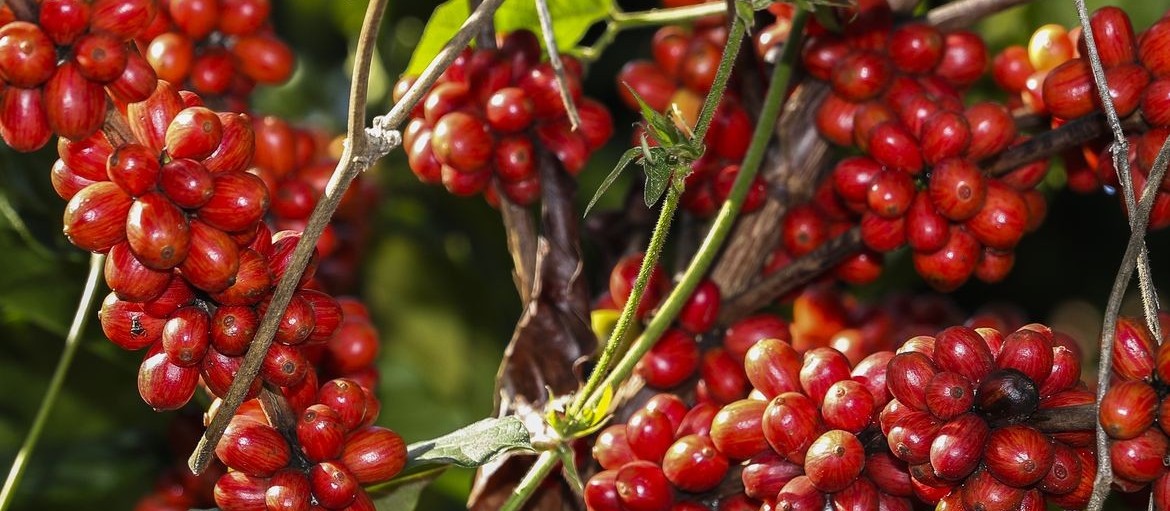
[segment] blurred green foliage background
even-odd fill
[[[520,310],[510,276],[511,265],[498,215],[480,199],[456,199],[440,188],[418,184],[399,151],[369,172],[383,198],[369,213],[375,235],[358,281],[383,337],[380,423],[398,430],[409,442],[437,436],[490,414],[495,370]],[[0,276],[0,470],[6,471],[34,415],[60,350],[84,277],[87,255],[70,246],[61,235],[62,202],[51,189],[47,172],[56,152],[51,147],[25,156],[0,147]],[[104,340],[94,320],[90,324],[74,368],[17,497],[15,510],[127,509],[153,485],[159,471],[171,462],[166,446],[166,427],[173,415],[153,413],[134,392],[140,353],[126,353]],[[970,283],[954,296],[968,310],[992,300],[1017,302],[1038,320],[1049,316],[1062,303],[1078,299],[1098,308],[1105,302],[1128,230],[1115,197],[1087,197],[1056,191],[1046,226],[1020,244],[1016,268],[1006,282],[993,286]],[[274,26],[300,56],[298,71],[288,85],[257,92],[255,109],[339,130],[344,121],[352,47],[365,5],[354,1],[286,0],[274,2]],[[597,154],[581,177],[579,199],[589,197],[627,142],[633,118],[616,100],[613,76],[628,59],[649,56],[650,29],[624,33],[589,73],[585,91],[613,107],[617,134],[608,148]],[[408,60],[433,6],[430,2],[392,2],[382,32],[370,96],[370,115],[388,110],[389,91]],[[994,52],[1009,44],[1025,44],[1033,28],[1050,21],[1070,26],[1077,22],[1071,1],[1041,0],[985,20],[978,29]],[[426,492],[421,509],[461,509],[469,485],[470,471],[451,470]],[[1090,9],[1111,3],[1126,8],[1140,30],[1167,10],[1170,0],[1091,1]],[[871,295],[892,288],[924,288],[905,258],[894,259],[884,279],[864,291]],[[1164,232],[1150,236],[1156,276],[1168,283],[1170,242]],[[615,207],[631,177],[626,176],[601,205]],[[603,281],[606,269],[589,267],[594,289]],[[620,2],[627,11],[653,7],[652,3]]]

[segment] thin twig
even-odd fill
[[[512,202],[502,190],[498,183],[493,182],[499,202],[499,208],[506,235],[507,248],[513,261],[513,280],[518,292],[522,305],[526,305],[531,298],[535,277],[535,268],[537,244],[536,224],[527,208]],[[476,39],[477,47],[487,49],[496,48],[494,24],[489,16],[488,21],[480,26]],[[472,11],[478,9],[481,0],[469,0],[469,5]]]
[[[66,337],[64,347],[29,432],[15,458],[0,493],[0,510],[7,510],[11,504],[18,486],[59,395],[81,340],[81,335],[89,318],[96,296],[106,256],[99,254],[93,254],[90,259],[90,268],[80,300]]]
[[[265,382],[260,392],[259,398],[261,407],[270,425],[279,431],[289,445],[292,456],[291,465],[301,470],[308,470],[312,465],[306,457],[300,447],[300,441],[296,431],[298,417],[281,391],[279,387]]]
[[[372,164],[375,159],[368,157],[370,144],[365,132],[365,115],[368,81],[378,32],[388,0],[370,0],[359,36],[350,94],[346,146],[320,200],[312,213],[292,255],[286,273],[276,287],[268,309],[259,326],[236,376],[223,400],[219,410],[212,420],[189,460],[189,468],[196,474],[202,473],[210,463],[213,451],[229,422],[243,401],[258,373],[284,312],[297,288],[299,280],[308,264],[320,237],[352,181]]]
[[[458,56],[485,23],[492,23],[492,15],[504,0],[483,0],[455,34],[418,77],[409,89],[387,114],[373,118],[372,127],[366,130],[371,146],[365,157],[371,161],[381,158],[401,144],[402,139],[398,129],[409,117],[412,109],[419,103],[442,74]]]
[[[1125,203],[1128,211],[1133,211],[1135,206],[1135,192],[1132,186],[1132,172],[1128,156],[1129,152],[1128,139],[1125,135],[1122,122],[1117,113],[1108,85],[1085,4],[1083,0],[1077,0],[1076,4],[1082,28],[1082,36],[1086,44],[1087,54],[1094,80],[1103,109],[1114,137],[1114,142],[1111,148],[1114,166],[1119,175]],[[1147,326],[1154,335],[1155,339],[1161,340],[1160,324],[1157,318],[1158,302],[1152,279],[1148,251],[1143,242],[1138,255],[1138,270],[1139,285]],[[1132,229],[1135,222],[1131,215],[1130,224]]]
[[[542,35],[547,51],[549,62],[553,69],[561,98],[570,122],[571,130],[576,131],[579,127],[581,122],[579,113],[571,94],[564,65],[559,53],[556,41],[552,17],[546,0],[535,0]]]
[[[1095,404],[1080,405],[1038,410],[1028,418],[1027,425],[1035,428],[1042,432],[1064,432],[1093,430],[1097,421],[1098,413]]]
[[[1032,0],[959,0],[931,10],[926,17],[927,22],[944,30],[951,30],[968,26],[990,15],[1014,6],[1028,3]]]

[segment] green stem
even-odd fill
[[[529,470],[518,484],[508,499],[501,507],[499,511],[517,511],[524,505],[535,490],[556,465],[558,458],[554,450],[548,450],[542,452]]]
[[[663,207],[660,213],[632,291],[624,306],[617,323],[596,365],[584,387],[577,395],[567,412],[570,416],[578,415],[587,398],[597,390],[603,378],[607,377],[615,357],[624,345],[624,340],[651,273],[659,258],[684,187],[677,176],[683,176],[687,169],[676,172]],[[723,53],[709,95],[705,98],[692,140],[696,144],[701,144],[720,102],[738,56],[747,27],[744,17],[734,16],[728,40],[728,44]]]
[[[62,387],[81,340],[81,335],[90,316],[90,310],[95,299],[106,256],[94,253],[91,257],[89,273],[76,311],[66,338],[64,347],[39,408],[26,438],[15,458],[3,487],[0,491],[0,511],[8,509],[32,454],[35,449]]]
[[[691,6],[663,9],[653,9],[645,11],[627,12],[615,11],[610,16],[611,20],[621,28],[629,28],[684,23],[708,16],[727,13],[727,2],[710,2]]]
[[[598,388],[612,364],[635,317],[635,313],[650,277],[660,256],[670,229],[675,212],[680,201],[683,188],[682,183],[675,180],[670,185],[662,208],[648,244],[646,252],[630,295],[593,371],[585,385],[567,411],[568,416],[577,416],[586,398]]]
[[[628,377],[638,361],[654,344],[669,326],[706,273],[722,246],[733,225],[770,142],[775,128],[775,120],[779,115],[789,84],[796,59],[799,55],[800,39],[808,13],[798,8],[793,18],[790,39],[786,42],[781,59],[773,71],[764,105],[747,152],[728,198],[722,206],[711,229],[679,282],[660,307],[654,318],[600,387],[616,387]],[[595,392],[585,401],[585,406],[595,405],[601,397],[601,393]]]
[[[726,13],[727,9],[726,2],[711,2],[692,6],[664,9],[655,9],[646,11],[624,12],[616,10],[610,14],[605,30],[591,46],[578,48],[572,52],[579,58],[589,62],[595,61],[615,39],[617,35],[624,29],[684,23],[708,16]]]

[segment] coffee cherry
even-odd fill
[[[937,28],[923,23],[911,23],[899,27],[892,32],[889,46],[890,57],[896,67],[905,73],[914,74],[928,73],[934,69],[942,57],[945,44],[944,37]]]
[[[839,510],[859,511],[869,509],[880,509],[879,506],[880,499],[879,492],[873,483],[865,478],[858,478],[851,484],[844,489],[832,495],[834,509]]]
[[[48,80],[54,75],[57,65],[56,53],[53,43],[41,28],[34,24],[24,21],[14,21],[0,27],[0,76],[10,85],[21,88],[35,88]]]
[[[168,154],[173,158],[188,158],[197,160],[210,156],[220,145],[223,134],[223,126],[216,113],[204,107],[190,107],[179,112],[167,127],[165,137],[165,144]]]
[[[586,482],[583,492],[583,499],[588,509],[592,511],[622,511],[622,505],[616,489],[616,476],[618,471],[614,469],[599,471]]]
[[[976,391],[976,407],[992,426],[1022,422],[1037,409],[1039,398],[1036,384],[1022,373],[1014,369],[997,369],[986,376],[981,382]]]
[[[872,481],[882,493],[899,496],[911,496],[913,491],[910,482],[910,475],[907,470],[906,464],[884,449],[882,451],[868,455],[864,467],[864,477]]]
[[[101,85],[90,81],[82,75],[78,66],[74,62],[66,61],[56,68],[56,71],[43,87],[44,95],[51,100],[45,102],[45,110],[48,121],[54,132],[63,137],[73,140],[78,140],[93,134],[103,123],[106,106],[106,97]]]
[[[269,478],[257,476],[238,471],[230,471],[223,474],[216,482],[213,493],[216,505],[225,510],[266,509],[266,492],[269,486]]]
[[[649,461],[637,461],[628,464],[616,472],[614,483],[620,501],[624,509],[631,511],[669,511],[673,498],[670,483],[659,466]]]
[[[473,173],[477,171],[488,162],[492,154],[492,140],[486,124],[478,118],[463,112],[453,112],[445,115],[436,122],[432,135],[431,142],[435,155],[443,164],[451,166],[460,172]]]
[[[278,431],[270,426],[244,417],[234,417],[229,424],[215,449],[216,456],[229,467],[247,473],[266,477],[271,475],[288,464],[290,457],[288,445]]]
[[[861,102],[879,95],[884,90],[890,79],[893,72],[890,62],[883,56],[875,52],[867,52],[863,51],[849,54],[835,65],[830,80],[834,92],[843,98],[852,102]]]
[[[908,411],[888,428],[887,441],[891,452],[900,459],[909,464],[927,463],[930,458],[931,443],[943,425],[927,412],[913,411]]]
[[[178,409],[187,403],[193,395],[199,380],[199,372],[197,367],[184,367],[171,363],[169,355],[153,349],[148,352],[139,369],[138,378],[138,388],[140,395],[146,403],[157,411]]]
[[[977,264],[981,247],[978,241],[963,228],[952,225],[950,231],[947,242],[942,249],[931,253],[914,252],[913,259],[916,270],[931,286],[940,291],[947,291],[954,290],[965,282],[973,273]]]
[[[365,392],[355,381],[339,378],[324,383],[318,391],[317,401],[328,406],[337,412],[347,430],[353,430],[364,420],[366,411],[365,406]]]
[[[13,149],[22,152],[29,152],[43,147],[52,135],[41,91],[40,89],[24,89],[13,87],[7,87],[0,94],[0,137]]]
[[[748,459],[768,448],[762,424],[765,409],[768,404],[759,400],[743,399],[726,405],[717,413],[711,423],[710,438],[721,453],[734,460]]]
[[[1166,470],[1163,461],[1168,451],[1168,444],[1166,436],[1159,428],[1149,428],[1133,439],[1114,441],[1110,447],[1109,457],[1115,474],[1123,478],[1139,483],[1144,483],[1152,481],[1162,475]]]
[[[821,412],[827,427],[846,431],[853,434],[858,434],[869,425],[874,414],[874,398],[866,387],[853,380],[843,380],[835,383],[829,388],[821,407]]]
[[[809,476],[802,475],[794,478],[787,483],[776,496],[774,509],[779,509],[795,511],[812,511],[825,509],[826,494],[813,484]]]
[[[974,402],[974,390],[971,385],[970,380],[960,374],[952,372],[940,372],[932,378],[926,388],[925,398],[927,406],[932,414],[942,420],[950,420],[971,409]]]
[[[155,16],[156,8],[155,3],[144,0],[95,0],[92,4],[92,30],[108,32],[124,40],[134,38],[145,28]]]
[[[921,353],[913,352],[896,354],[890,361],[886,375],[888,388],[893,397],[903,404],[915,410],[928,411],[927,394],[929,384],[936,376],[938,369],[930,358]]]
[[[959,481],[967,477],[978,465],[983,455],[984,444],[990,431],[983,419],[972,413],[966,413],[951,420],[941,427],[931,444],[930,453],[930,464],[937,476],[948,481]]]
[[[674,441],[674,426],[666,415],[660,412],[642,409],[634,413],[626,423],[626,437],[633,452],[640,459],[661,463],[664,455]]]
[[[832,143],[842,146],[849,146],[853,143],[854,121],[858,108],[857,104],[849,101],[834,94],[829,94],[821,103],[816,113],[815,123],[818,132]]]
[[[718,286],[712,281],[704,278],[697,286],[683,306],[677,320],[681,327],[690,332],[697,334],[703,333],[710,329],[714,324],[719,311],[720,293]]]
[[[628,300],[644,258],[644,254],[634,254],[621,258],[611,272],[609,282],[609,290],[615,302],[621,306]],[[656,307],[668,282],[666,274],[659,266],[655,265],[651,272],[641,299],[639,302],[635,313],[637,317],[642,317]]]
[[[1113,373],[1125,380],[1149,380],[1153,372],[1154,365],[1153,348],[1155,344],[1149,331],[1141,320],[1127,316],[1123,316],[1118,318],[1113,349]]]
[[[958,88],[964,88],[972,84],[981,77],[988,66],[988,60],[986,48],[981,37],[974,33],[966,31],[957,31],[945,35],[945,49],[941,60],[935,69],[935,73]]]
[[[754,343],[747,353],[744,365],[746,376],[756,390],[769,398],[788,392],[800,392],[800,373],[802,365],[800,356],[787,342],[773,338],[766,338]],[[753,319],[749,317],[736,325],[743,323]],[[728,330],[729,334],[737,327],[733,327]],[[737,328],[748,328],[747,324]]]
[[[239,251],[234,241],[223,232],[199,220],[190,220],[190,240],[188,254],[179,266],[183,278],[196,288],[212,293],[222,291],[232,285],[239,266]]]
[[[899,122],[888,121],[875,127],[871,132],[869,140],[869,153],[875,160],[889,168],[914,175],[922,171],[923,159],[917,141],[911,132]]]
[[[713,489],[721,482],[728,469],[729,463],[727,457],[717,450],[709,438],[697,435],[689,435],[681,438],[672,444],[665,454],[662,464],[663,473],[673,485],[685,491],[698,493]]]
[[[268,509],[284,511],[303,511],[309,509],[312,493],[308,477],[302,472],[291,469],[287,469],[276,473],[271,479],[268,488],[265,492],[265,504]]]
[[[639,459],[633,451],[628,439],[626,425],[616,424],[603,429],[598,435],[592,448],[592,455],[603,469],[619,469],[627,463],[635,461]]]
[[[700,353],[697,343],[693,337],[677,329],[669,329],[642,358],[636,368],[639,375],[652,387],[662,389],[672,388],[684,382],[693,375],[699,364]]]
[[[497,91],[489,98],[485,107],[485,116],[492,129],[502,132],[515,132],[527,128],[534,118],[534,107],[523,90],[517,87],[506,87]]]
[[[210,319],[203,309],[193,306],[179,308],[164,325],[161,338],[163,350],[172,364],[187,367],[198,365],[202,360],[210,345],[209,332]]]
[[[176,267],[185,260],[192,243],[192,235],[186,215],[168,199],[159,192],[151,192],[135,199],[129,210],[126,218],[125,231],[128,243],[136,258],[148,267],[159,270],[165,270]]]
[[[352,473],[359,483],[366,484],[387,481],[402,470],[406,460],[406,450],[404,441],[398,434],[386,428],[372,426],[353,432],[347,439],[340,460]]]
[[[260,33],[256,33],[238,38],[231,50],[240,71],[249,78],[263,84],[279,84],[285,82],[292,74],[295,64],[295,56],[290,48],[283,42],[274,36]]]
[[[178,28],[194,39],[202,39],[207,37],[211,32],[217,28],[217,22],[220,15],[219,2],[212,0],[170,0],[167,4],[169,14]]]
[[[335,461],[327,461],[316,464],[309,469],[309,478],[313,494],[320,505],[329,509],[346,509],[355,499],[357,494],[360,490],[359,484],[355,478],[346,468],[343,464]]]
[[[1080,459],[1076,452],[1071,448],[1059,442],[1052,443],[1053,453],[1051,467],[1038,484],[1038,488],[1051,495],[1065,494],[1074,490],[1079,483],[1083,474]]]
[[[82,36],[73,47],[73,58],[76,63],[81,74],[88,80],[102,84],[112,82],[121,76],[127,64],[128,54],[125,43],[108,34],[96,33]]]
[[[949,158],[958,157],[966,152],[970,144],[972,136],[966,118],[962,114],[952,111],[943,111],[936,114],[927,119],[922,129],[921,142],[923,157],[927,164],[934,165]]]
[[[259,320],[253,308],[245,306],[222,306],[217,308],[211,319],[211,342],[215,349],[223,354],[231,356],[240,356],[245,353],[259,324]]]
[[[839,491],[850,485],[861,473],[864,462],[864,448],[854,435],[840,430],[830,430],[815,440],[810,446],[804,462],[805,471],[811,482],[817,489],[829,493]]]
[[[69,45],[88,29],[91,8],[89,3],[82,0],[45,0],[40,4],[38,25],[57,45],[64,46]]]
[[[969,509],[981,511],[1004,511],[1015,510],[1023,498],[1024,490],[1004,484],[999,481],[986,470],[981,470],[968,478],[962,489],[963,501]]]

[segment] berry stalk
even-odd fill
[[[214,450],[228,425],[246,396],[259,371],[278,328],[281,318],[289,304],[312,255],[317,243],[353,180],[373,164],[377,157],[369,157],[369,139],[365,134],[365,113],[368,82],[378,31],[387,0],[373,0],[368,5],[358,42],[351,88],[346,146],[320,200],[315,207],[291,258],[286,272],[276,287],[269,307],[259,326],[239,371],[221,405],[188,461],[189,467],[195,475],[202,473],[210,464]]]
[[[611,374],[610,369],[635,314],[652,271],[658,260],[685,185],[681,178],[686,174],[682,166],[673,170],[666,198],[652,234],[631,294],[592,374],[567,411],[571,415],[576,415],[586,406],[594,406],[601,395],[597,393],[603,378],[611,383],[624,381],[630,372],[619,374],[616,370]],[[722,56],[709,94],[705,99],[691,140],[698,144],[703,141],[725,90],[747,29],[747,21],[737,13],[733,18],[727,46]],[[727,203],[732,203],[731,197],[740,197],[740,203],[733,208],[724,230],[724,237],[734,219],[755,173],[740,172]],[[657,339],[657,335],[644,336],[651,338],[635,344],[635,348],[625,355],[623,362],[635,353],[635,362]],[[697,277],[691,284],[691,289],[686,289],[686,277],[671,295],[678,295],[679,307],[697,284]],[[669,323],[677,313],[677,308],[672,314],[665,307],[657,316],[656,322]],[[750,163],[751,153],[745,158],[744,166],[758,168],[763,155],[762,149],[754,162]],[[705,243],[707,259],[713,259],[722,239],[712,248]],[[702,248],[693,261],[697,261],[705,257]],[[712,233],[718,232],[720,223],[718,219]]]
[[[106,256],[99,254],[92,254],[90,260],[90,267],[79,303],[65,340],[65,345],[28,434],[17,453],[0,493],[0,510],[8,509],[11,503],[29,460],[38,443],[43,430],[57,399],[81,340],[81,335],[90,317]]]

